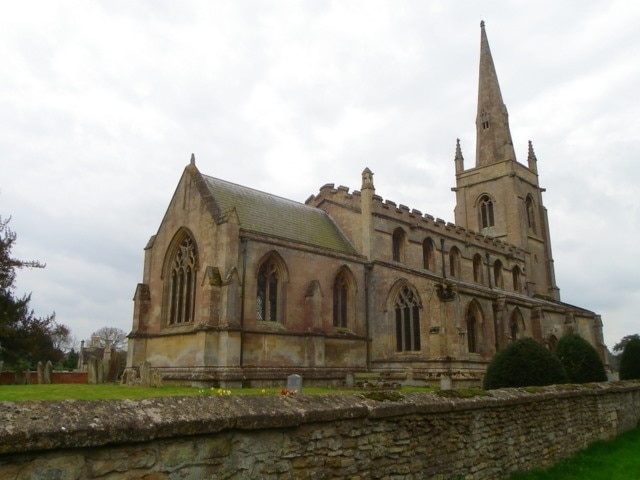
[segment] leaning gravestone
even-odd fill
[[[37,380],[38,384],[43,384],[44,382],[44,368],[43,364],[40,360],[37,364]]]
[[[53,367],[52,363],[49,359],[44,367],[43,378],[45,384],[51,384],[52,382],[52,373]]]
[[[292,374],[287,377],[287,390],[290,391],[295,391],[300,394],[302,393],[302,378],[300,375],[296,374]]]

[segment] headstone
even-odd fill
[[[40,360],[37,364],[37,380],[38,384],[43,384],[44,382],[44,368],[43,364]]]
[[[440,379],[440,389],[443,390],[451,390],[452,388],[452,381],[451,377],[447,375],[443,375]]]
[[[149,362],[145,361],[140,365],[140,382],[142,386],[150,386],[151,384],[151,365]]]
[[[52,372],[53,368],[52,361],[48,360],[44,368],[44,379],[43,379],[45,384],[51,384],[52,382]]]
[[[290,391],[295,391],[299,394],[303,393],[302,392],[302,378],[300,375],[296,374],[292,374],[287,377],[287,390]]]
[[[98,359],[94,356],[90,356],[88,364],[88,384],[98,384]]]
[[[355,377],[353,373],[351,372],[349,372],[346,374],[345,385],[347,388],[354,388],[355,386]]]

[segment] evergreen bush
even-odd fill
[[[513,342],[495,355],[489,365],[483,383],[484,389],[491,389],[512,387],[541,386],[568,382],[568,378],[559,359],[553,355],[541,344],[530,338],[523,338]]]
[[[619,376],[621,380],[640,379],[640,338],[632,338],[627,342],[621,355],[620,362]]]
[[[562,337],[556,345],[555,354],[560,360],[571,383],[577,383],[600,382],[606,381],[607,377],[604,365],[594,347],[587,341],[578,335],[574,334],[567,334]]]

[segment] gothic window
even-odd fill
[[[399,262],[403,260],[404,252],[405,235],[403,230],[401,228],[397,228],[393,233],[392,238],[392,255],[393,261]]]
[[[522,337],[524,333],[524,321],[520,311],[517,307],[511,315],[509,325],[510,332],[512,341]]]
[[[494,282],[496,287],[500,288],[504,288],[503,276],[502,275],[503,268],[502,263],[499,259],[494,262],[493,268],[494,272]]]
[[[276,322],[278,318],[279,275],[277,266],[273,258],[265,260],[259,269],[257,279],[256,312],[256,319],[259,321],[267,321]]]
[[[466,322],[467,334],[467,344],[469,353],[477,353],[477,339],[476,337],[477,321],[472,311],[468,311],[467,316]]]
[[[536,233],[536,224],[535,219],[534,204],[531,195],[528,195],[526,199],[526,209],[528,226],[530,230],[534,233]]]
[[[513,267],[512,272],[513,287],[515,292],[521,292],[521,273],[520,269],[517,265]]]
[[[460,271],[460,252],[458,248],[454,246],[450,249],[449,254],[449,272],[451,277],[460,277],[461,272]]]
[[[180,324],[194,321],[194,315],[196,284],[197,256],[197,251],[195,243],[190,236],[185,236],[174,251],[172,260],[170,264],[170,270],[168,278],[169,285],[168,286],[169,296],[168,301],[168,324]]]
[[[481,125],[483,130],[485,130],[489,128],[489,114],[487,111],[483,110],[481,114]]]
[[[421,349],[420,340],[420,304],[416,292],[407,286],[403,286],[398,294],[395,304],[396,342],[397,352],[410,351],[418,351]]]
[[[475,254],[473,258],[473,276],[474,282],[482,284],[483,282],[483,265],[482,258],[480,254]]]
[[[348,319],[350,303],[350,291],[349,280],[344,270],[342,270],[336,275],[333,290],[333,323],[334,327],[346,328],[348,324]]]
[[[480,218],[480,225],[481,229],[493,226],[495,225],[494,213],[493,202],[491,198],[487,195],[483,195],[479,200]]]
[[[423,265],[426,270],[435,271],[435,251],[434,244],[431,238],[426,238],[423,242]]]

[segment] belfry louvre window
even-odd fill
[[[398,352],[407,351],[418,351],[421,349],[420,340],[420,306],[415,294],[409,287],[403,286],[399,293],[395,305],[396,337]]]
[[[481,228],[485,228],[490,227],[495,225],[493,203],[492,199],[487,195],[485,195],[480,198],[479,204],[480,210],[480,220]]]
[[[271,260],[267,260],[260,268],[258,273],[257,280],[256,311],[256,319],[259,321],[277,321],[278,287],[278,271],[275,263]]]
[[[197,253],[195,244],[191,237],[186,236],[178,246],[171,264],[169,292],[169,324],[179,324],[193,321],[195,300],[196,282]]]

